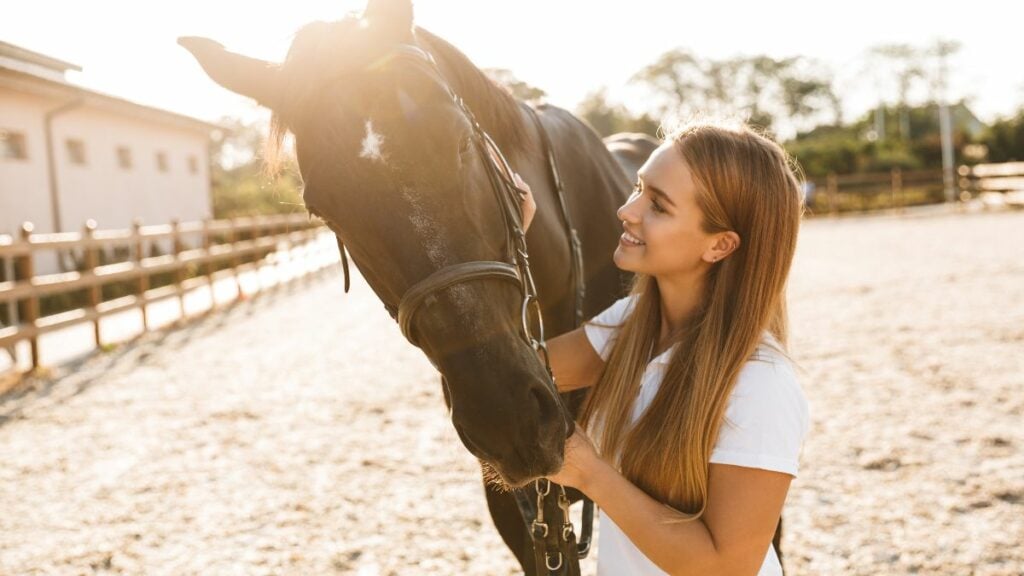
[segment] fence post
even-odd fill
[[[283,249],[279,253],[281,257],[284,270],[285,277],[291,279],[288,275],[293,273],[291,255],[292,245],[290,236],[292,229],[292,220],[291,215],[288,215],[284,221]]]
[[[236,254],[237,228],[237,217],[232,217],[229,221],[229,227],[227,235],[227,239],[230,249],[230,254],[229,263],[232,270],[232,274],[236,284],[236,301],[241,301],[244,297],[238,271],[238,259]]]
[[[174,257],[175,265],[173,276],[179,303],[180,320],[186,320],[186,315],[184,299],[185,296],[183,287],[184,275],[184,268],[180,260],[180,253],[182,250],[182,244],[180,238],[180,221],[176,218],[171,221],[172,235],[172,249]]]
[[[19,303],[19,316],[22,323],[34,329],[39,315],[39,296],[33,293]],[[30,249],[24,254],[15,258],[15,279],[31,283],[34,277],[33,251]],[[29,340],[31,351],[32,368],[37,370],[40,366],[38,336],[34,334]],[[30,238],[35,226],[30,222],[23,222],[20,232],[21,241],[30,246]]]
[[[898,208],[902,211],[903,198],[902,197],[902,171],[900,167],[894,167],[891,171],[891,184],[890,205],[894,208]],[[898,196],[900,200],[898,207],[896,200]]]
[[[97,313],[97,308],[102,299],[101,296],[102,288],[98,283],[98,279],[95,274],[95,269],[98,265],[98,249],[94,242],[94,237],[97,226],[95,220],[90,219],[85,222],[82,235],[84,240],[83,259],[84,268],[82,273],[90,278],[90,285],[87,290],[88,313],[96,315],[93,322],[95,344],[98,349],[102,348],[102,343],[100,327],[100,319]]]
[[[837,211],[838,180],[836,174],[830,172],[827,176],[827,192],[830,214],[835,215]]]
[[[3,258],[4,276],[4,280],[13,281],[16,279],[14,265],[15,267],[15,258],[11,257]],[[17,303],[10,299],[6,304],[8,316],[8,321],[11,326],[15,326],[19,324],[19,320],[17,307]]]
[[[204,252],[204,262],[202,270],[207,280],[210,298],[210,305],[209,312],[212,312],[216,307],[216,294],[213,276],[213,263],[210,257],[210,250],[212,245],[211,234],[211,218],[207,217],[203,219],[202,234],[202,245]]]
[[[138,269],[137,288],[137,292],[140,304],[139,305],[144,333],[149,331],[147,304],[147,299],[146,294],[149,288],[149,278],[147,273],[143,266],[142,261],[144,257],[144,243],[141,231],[142,223],[140,219],[137,218],[132,221],[134,257],[134,262]]]

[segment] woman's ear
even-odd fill
[[[714,242],[704,255],[704,260],[713,263],[721,260],[727,257],[740,247],[741,241],[739,235],[735,232],[730,230],[716,234]]]

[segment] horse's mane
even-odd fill
[[[520,103],[509,91],[489,77],[469,60],[467,56],[445,40],[422,28],[417,27],[416,36],[435,57],[448,76],[447,80],[455,90],[466,102],[479,122],[506,154],[522,150],[527,141],[527,134],[520,115]]]
[[[286,110],[273,112],[270,134],[264,156],[268,173],[276,173],[280,166],[280,151],[283,140],[292,123],[304,121],[316,108],[313,104],[318,96],[324,79],[333,77],[339,66],[336,47],[339,30],[357,24],[355,19],[347,18],[337,22],[313,22],[300,29],[282,67]],[[416,27],[415,35],[421,46],[432,54],[443,70],[450,85],[467,104],[479,123],[490,135],[506,154],[522,150],[527,142],[527,133],[520,116],[520,103],[508,90],[491,79],[477,67],[460,51],[445,40],[422,28]]]

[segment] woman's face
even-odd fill
[[[631,196],[617,212],[625,230],[614,253],[614,262],[620,269],[652,276],[661,281],[691,280],[702,275],[710,263],[706,261],[715,239],[702,230],[703,215],[696,203],[696,187],[690,170],[680,153],[672,142],[667,142],[656,150],[638,172],[639,179]]]

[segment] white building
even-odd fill
[[[144,106],[72,85],[64,79],[66,70],[81,70],[77,66],[0,41],[0,234],[17,234],[23,221],[32,221],[37,232],[80,231],[87,219],[95,220],[100,228],[128,228],[137,217],[147,224],[163,224],[175,219],[183,221],[198,220],[212,216],[208,152],[209,135],[217,126],[174,113]]]

